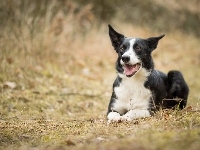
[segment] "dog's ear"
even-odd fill
[[[125,36],[117,32],[113,29],[111,25],[108,25],[109,30],[109,34],[112,44],[112,45],[116,51],[117,49],[120,45],[122,41],[122,40],[124,37]]]
[[[166,35],[160,35],[162,36],[155,37],[151,37],[147,39],[146,40],[150,50],[152,51],[157,48],[158,43],[160,39],[161,39]]]

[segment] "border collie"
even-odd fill
[[[157,37],[151,37],[146,39],[127,37],[117,32],[113,29],[111,25],[108,25],[109,29],[109,34],[111,41],[112,45],[118,54],[118,58],[116,62],[117,77],[113,84],[113,91],[110,102],[108,108],[107,116],[108,122],[119,121],[130,121],[137,118],[149,117],[149,116],[153,115],[156,110],[163,109],[173,109],[175,108],[182,109],[186,106],[189,90],[189,89],[180,71],[170,71],[167,75],[161,72],[154,69],[154,65],[151,54],[153,50],[157,48],[158,42],[166,35],[162,35]]]

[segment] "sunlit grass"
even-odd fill
[[[11,52],[9,55],[13,60],[13,62],[5,61],[1,66],[7,71],[1,73],[1,116],[0,125],[1,139],[0,144],[3,149],[11,148],[27,149],[31,147],[37,147],[38,149],[55,148],[86,149],[98,149],[102,148],[109,149],[131,149],[131,147],[142,149],[188,149],[190,144],[193,149],[198,149],[199,145],[199,129],[200,125],[199,102],[199,96],[198,91],[200,84],[195,78],[199,76],[198,60],[197,56],[198,52],[198,40],[192,37],[185,39],[181,33],[169,34],[163,39],[154,54],[156,68],[165,72],[171,69],[177,69],[182,71],[190,87],[190,94],[188,102],[188,109],[183,111],[161,111],[155,116],[150,118],[137,120],[127,123],[119,123],[107,124],[106,117],[107,106],[110,98],[112,83],[115,77],[114,63],[116,58],[116,54],[110,45],[105,26],[101,31],[98,31],[99,35],[95,37],[95,32],[89,33],[84,40],[84,45],[78,41],[66,46],[69,49],[74,49],[69,53],[63,50],[56,52],[56,54],[48,52],[48,55],[43,55],[43,59],[38,60],[37,66],[31,63],[35,59],[35,55],[29,56],[29,60],[25,54],[19,61]],[[148,37],[153,33],[144,33],[140,28],[136,29],[132,32],[130,27],[126,25],[127,29],[130,29],[130,35],[139,34],[143,37]],[[6,84],[6,81],[12,82],[17,85],[13,88]],[[93,35],[92,44],[90,38]],[[168,46],[171,42],[173,46]],[[100,46],[99,43],[105,43]],[[127,32],[126,30],[120,32]]]

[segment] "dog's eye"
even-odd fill
[[[124,51],[126,48],[126,46],[124,44],[121,48],[120,46],[120,51]]]
[[[137,44],[138,45],[135,45],[134,49],[138,51],[139,51],[143,48],[141,46]]]

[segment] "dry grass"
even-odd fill
[[[89,10],[91,6],[86,6],[85,11],[74,16],[64,16],[58,12],[51,24],[48,23],[44,31],[32,38],[27,38],[30,34],[25,26],[21,37],[16,37],[10,33],[5,35],[1,40],[0,72],[0,149],[76,149],[149,149],[181,149],[179,150],[188,149],[197,150],[200,146],[200,121],[199,102],[200,96],[199,91],[200,85],[200,81],[196,79],[200,76],[199,64],[200,48],[199,40],[191,35],[184,34],[177,30],[172,33],[165,33],[166,37],[162,39],[157,49],[153,54],[155,62],[156,68],[165,72],[173,69],[177,69],[182,71],[190,88],[190,94],[188,102],[188,108],[182,111],[172,110],[166,111],[162,110],[153,117],[135,120],[131,122],[114,123],[107,125],[106,116],[107,107],[111,93],[112,83],[116,75],[114,68],[114,64],[117,56],[111,46],[107,31],[107,25],[102,25],[100,29],[92,28],[85,33],[78,33],[80,27],[74,28],[74,22],[70,21],[70,17],[80,18],[88,20],[93,18]],[[114,27],[127,36],[146,37],[159,35],[163,33],[153,32],[147,28],[142,28],[126,24],[119,24],[115,21]],[[71,4],[72,14],[75,5]]]
[[[199,63],[198,57],[199,53],[198,48],[198,40],[192,37],[186,37],[180,33],[169,34],[162,40],[157,51],[153,52],[157,68],[166,72],[170,69],[179,69],[183,72],[190,87],[190,93],[188,105],[188,110],[182,111],[171,111],[167,112],[161,111],[154,117],[145,119],[141,119],[128,123],[119,123],[107,125],[105,116],[111,92],[112,83],[115,76],[114,63],[116,55],[111,46],[106,31],[106,27],[98,31],[92,31],[83,39],[66,46],[69,50],[65,51],[65,45],[62,45],[63,50],[52,53],[48,52],[47,56],[44,55],[42,60],[38,60],[37,65],[31,64],[34,60],[35,56],[29,56],[30,59],[24,58],[15,60],[16,56],[11,53],[8,54],[13,58],[13,62],[9,62],[6,55],[4,62],[1,66],[5,68],[7,72],[1,72],[1,100],[0,141],[1,148],[8,149],[18,148],[19,149],[29,149],[34,146],[37,149],[63,149],[67,148],[74,149],[158,149],[186,149],[190,146],[191,149],[198,149],[200,136],[199,130],[200,124],[199,112],[193,111],[199,108],[199,96],[198,91],[200,84],[196,79],[200,72],[198,67]],[[135,27],[134,29],[126,25],[125,34],[129,36],[134,35],[145,37],[152,35],[150,31],[147,32]],[[12,87],[5,81],[13,82],[17,85]]]

